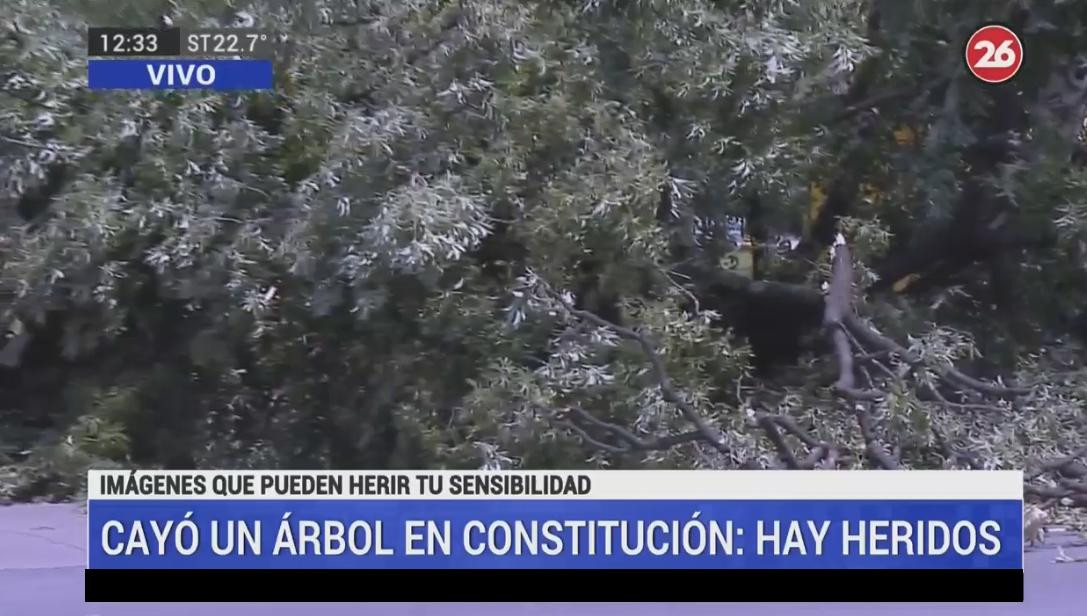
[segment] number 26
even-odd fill
[[[996,47],[993,42],[986,40],[982,40],[974,45],[974,50],[982,50],[986,53],[973,65],[977,68],[1006,68],[1014,65],[1016,57],[1015,51],[1011,48],[1012,40],[1006,40]]]

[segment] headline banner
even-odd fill
[[[697,575],[712,585],[741,580],[775,582],[807,574],[809,582],[836,575],[828,584],[868,579],[868,594],[882,587],[888,594],[882,600],[903,600],[894,588],[922,576],[935,576],[978,601],[1022,600],[1022,474],[1017,472],[801,472],[747,471],[461,472],[159,471],[137,472],[91,471],[88,493],[88,601],[96,588],[117,590],[105,600],[122,600],[120,589],[138,580],[191,580],[195,576],[229,575],[255,586],[235,599],[263,600],[259,590],[281,573],[305,573],[317,583],[346,575],[371,582],[399,574],[406,581],[445,580],[434,600],[459,600],[473,573],[482,581],[522,574],[533,583],[576,572],[598,580],[593,597],[571,596],[569,600],[622,599],[624,589],[643,575]],[[910,600],[935,600],[935,590],[916,587]],[[322,597],[293,596],[291,600],[316,600]]]

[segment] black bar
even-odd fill
[[[85,602],[338,602],[419,601],[423,602],[468,601],[611,602],[616,601],[679,602],[1022,602],[1024,598],[1023,570],[701,570],[342,570],[125,570],[91,569],[85,571]]]
[[[161,57],[181,55],[181,32],[179,28],[96,28],[88,28],[88,57]]]

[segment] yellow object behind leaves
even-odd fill
[[[874,206],[880,201],[882,194],[876,186],[868,183],[864,183],[859,186],[859,190],[861,194],[861,198],[867,203]]]
[[[902,125],[893,131],[894,138],[897,144],[901,146],[910,146],[916,143],[917,136],[914,130],[908,126]]]
[[[822,185],[816,182],[812,182],[809,186],[810,206],[804,222],[804,233],[806,237],[810,236],[810,232],[812,227],[817,220],[827,201],[827,194]]]
[[[913,273],[903,277],[894,283],[893,290],[897,293],[903,293],[915,282],[921,278],[920,274]]]

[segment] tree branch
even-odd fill
[[[1012,398],[1030,393],[1030,388],[1005,386],[981,381],[965,374],[953,367],[949,366],[944,368],[942,375],[948,380],[959,385],[972,389],[981,393],[1004,398]]]
[[[830,447],[827,443],[815,439],[811,434],[799,427],[791,417],[779,415],[771,415],[767,414],[764,418],[776,424],[787,432],[795,437],[809,447],[813,448],[820,447]]]
[[[1024,485],[1024,494],[1044,499],[1051,499],[1059,501],[1067,498],[1073,505],[1080,506],[1087,506],[1087,494],[1063,487],[1028,485]]]
[[[1087,456],[1087,445],[1079,448],[1066,456],[1045,461],[1039,464],[1039,469],[1026,478],[1028,480],[1033,480],[1049,472],[1058,471],[1076,462],[1078,458]]]
[[[882,445],[876,437],[871,416],[867,409],[862,405],[858,405],[856,409],[856,415],[861,434],[865,442],[867,455],[876,462],[883,468],[887,470],[895,470],[901,467],[899,463],[890,455],[884,450]]]
[[[756,414],[756,422],[766,433],[788,467],[792,469],[798,469],[809,470],[829,455],[835,449],[830,445],[820,441],[798,426],[793,419],[787,416],[770,414],[761,412]],[[794,453],[785,440],[778,428],[795,437],[810,449],[808,456],[803,460],[798,460]]]
[[[631,431],[616,424],[604,421],[581,408],[571,407],[557,416],[561,424],[575,432],[588,443],[596,447],[615,453],[628,453],[632,451],[656,451],[669,449],[677,445],[705,439],[699,431],[692,431],[667,436],[646,438],[638,436]],[[611,445],[593,437],[571,417],[591,425],[618,439],[623,444],[619,445]]]
[[[795,455],[773,422],[764,417],[758,417],[755,422],[761,427],[777,450],[781,459],[789,469],[796,470],[800,468],[800,464]]]
[[[976,404],[953,402],[949,400],[935,387],[928,386],[924,389],[942,405],[948,408],[952,408],[967,411],[972,411],[999,412],[1003,409],[995,405],[987,404]]]
[[[647,336],[630,328],[613,323],[591,312],[574,307],[565,298],[558,294],[544,280],[539,280],[541,286],[550,296],[561,304],[571,315],[600,327],[610,329],[620,337],[637,343],[650,364],[654,379],[661,391],[663,399],[678,408],[686,420],[695,426],[702,439],[721,453],[731,456],[731,451],[726,445],[722,434],[712,427],[701,415],[679,392],[674,385],[654,344]]]
[[[750,298],[799,306],[806,306],[814,310],[823,309],[824,299],[819,291],[808,286],[784,282],[765,280],[756,280],[735,272],[724,269],[718,265],[702,259],[692,258],[676,268],[677,272],[685,278],[694,282],[702,293],[718,290],[730,291]]]
[[[557,424],[574,432],[586,443],[595,448],[612,453],[621,454],[630,452],[629,447],[611,445],[595,438],[589,434],[586,430],[571,421],[563,421],[559,420]]]
[[[863,390],[856,387],[855,380],[853,350],[845,326],[846,318],[852,314],[853,300],[853,269],[850,251],[842,235],[838,234],[832,249],[832,273],[824,305],[824,326],[829,330],[829,334],[835,350],[839,371],[839,376],[833,387],[836,392],[852,400],[875,400],[883,397],[883,393],[876,390]]]
[[[857,315],[851,314],[845,318],[844,323],[850,333],[866,344],[897,356],[909,365],[923,365],[922,359],[892,339],[885,336],[866,324]],[[953,386],[974,390],[980,393],[1003,398],[1012,398],[1030,393],[1030,388],[1022,387],[1008,386],[985,382],[969,376],[952,366],[940,366],[935,368],[943,380]]]

